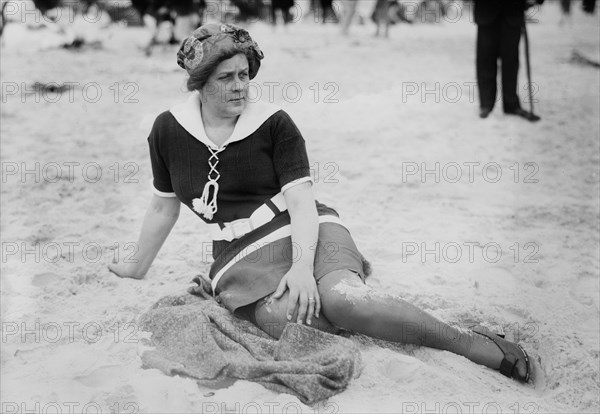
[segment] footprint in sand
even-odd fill
[[[122,208],[123,204],[123,201],[116,198],[108,198],[104,200],[104,204],[102,212],[104,214],[112,213],[113,212],[118,211]]]
[[[44,224],[41,226],[29,236],[25,239],[29,242],[34,245],[45,242],[53,240],[55,236],[56,231],[53,226],[48,224]]]
[[[123,372],[122,366],[114,365],[99,368],[86,375],[73,377],[74,379],[84,385],[91,387],[99,387],[103,385],[114,383],[116,378],[118,378]]]
[[[600,306],[600,282],[598,277],[588,272],[580,273],[577,280],[570,289],[571,296],[581,304],[590,306],[594,305],[597,310]]]
[[[8,267],[2,267],[3,276],[1,282],[1,294],[0,309],[1,315],[6,316],[9,309],[9,305],[17,294],[8,279],[5,275],[10,274],[14,271]]]
[[[422,362],[415,358],[405,355],[395,355],[394,358],[390,358],[382,369],[382,373],[385,377],[402,382],[411,382],[418,373],[419,369],[422,368]]]
[[[477,288],[483,295],[495,297],[500,296],[504,296],[509,292],[514,292],[519,290],[519,282],[513,274],[505,268],[495,266],[493,267],[489,267],[476,276],[476,284]]]
[[[40,273],[33,276],[32,281],[32,285],[38,287],[44,287],[51,284],[55,284],[63,279],[63,277],[57,274],[50,272],[46,272],[44,273]]]

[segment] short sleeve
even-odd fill
[[[158,127],[160,117],[155,122],[148,138],[149,150],[153,176],[153,188],[155,194],[164,197],[176,197],[171,183],[171,177],[161,151],[159,128]]]
[[[288,114],[281,110],[277,115],[279,116],[273,132],[273,162],[280,188],[284,191],[292,185],[307,181],[311,181],[309,162],[306,149],[305,142],[300,132]]]

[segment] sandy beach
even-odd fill
[[[345,392],[310,408],[291,395],[277,394],[251,382],[239,381],[229,388],[213,390],[200,387],[192,380],[142,369],[139,355],[145,334],[136,327],[139,316],[164,295],[183,294],[196,274],[208,274],[212,249],[206,226],[186,208],[144,280],[121,280],[106,269],[113,258],[131,258],[151,192],[147,137],[155,117],[185,98],[186,73],[176,65],[177,46],[158,46],[149,58],[139,49],[148,37],[146,30],[115,25],[99,31],[103,47],[72,50],[40,47],[44,34],[6,27],[2,46],[1,163],[1,303],[2,333],[0,410],[5,413],[44,412],[182,413],[186,412],[463,413],[564,413],[600,411],[600,70],[572,59],[573,50],[597,63],[600,59],[599,17],[582,14],[579,2],[574,3],[571,24],[560,25],[559,2],[547,1],[528,26],[531,45],[535,110],[543,118],[538,124],[502,114],[501,101],[487,120],[479,120],[475,68],[475,27],[467,7],[460,18],[429,24],[392,26],[389,39],[374,38],[374,25],[353,25],[349,37],[341,37],[339,25],[317,24],[307,18],[284,29],[258,21],[247,28],[265,53],[262,69],[253,81],[254,98],[276,103],[291,115],[306,139],[318,200],[335,208],[375,270],[367,283],[406,299],[447,322],[461,326],[483,322],[523,345],[538,366],[535,384],[522,385],[453,353],[407,345],[397,345],[360,336],[351,337],[362,349],[364,369]],[[72,86],[62,93],[33,88],[35,82]],[[528,108],[525,70],[522,61],[518,92]]]

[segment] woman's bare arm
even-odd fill
[[[319,227],[318,217],[311,183],[307,182],[292,187],[285,191],[284,195],[291,220],[291,230],[293,246],[293,256],[294,260],[290,269],[284,277],[273,295],[273,299],[279,299],[287,289],[289,289],[288,320],[292,316],[296,308],[298,308],[297,322],[301,323],[306,316],[306,322],[310,325],[313,314],[318,318],[320,311],[320,300],[314,276],[314,259]]]
[[[130,263],[115,263],[108,266],[110,271],[121,277],[140,279],[144,277],[156,256],[176,222],[179,216],[181,202],[176,197],[161,197],[154,194],[145,216],[137,245],[137,251]]]
[[[298,266],[303,268],[309,270],[312,276],[314,268],[315,245],[318,238],[318,216],[311,184],[309,181],[290,188],[283,193],[291,220],[292,238],[294,249],[294,261],[293,266]]]

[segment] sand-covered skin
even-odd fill
[[[503,115],[500,104],[486,121],[477,117],[474,58],[475,28],[466,14],[456,23],[392,27],[390,40],[373,39],[374,26],[352,26],[350,38],[340,37],[338,26],[300,22],[283,31],[258,22],[248,29],[267,56],[255,81],[267,101],[271,81],[274,101],[289,112],[306,138],[319,200],[337,209],[375,271],[368,284],[406,299],[446,321],[465,326],[473,320],[504,329],[509,339],[519,340],[538,365],[536,384],[524,386],[457,355],[432,349],[397,345],[356,337],[363,350],[364,371],[345,392],[313,408],[303,406],[293,396],[276,394],[247,381],[219,390],[201,389],[191,380],[142,369],[138,354],[143,347],[136,319],[163,295],[183,293],[194,275],[207,272],[210,241],[205,225],[186,208],[144,280],[122,280],[105,268],[115,255],[130,255],[149,201],[151,173],[146,138],[155,116],[185,98],[185,74],[175,62],[176,47],[157,48],[151,58],[145,58],[139,48],[147,35],[141,29],[107,28],[102,49],[77,52],[55,49],[28,52],[7,30],[1,58],[2,266],[2,412],[60,409],[146,413],[239,411],[374,412],[595,412],[599,411],[599,184],[600,180],[599,69],[570,62],[572,50],[600,61],[598,17],[584,16],[576,2],[571,25],[559,26],[559,6],[552,1],[536,13],[539,23],[529,25],[536,104],[543,121],[535,124]],[[77,83],[70,96],[28,94],[22,87],[37,82]],[[520,95],[525,97],[525,70],[520,71]],[[422,175],[424,166],[433,171],[437,162],[441,172]],[[298,87],[303,95],[294,103]]]

